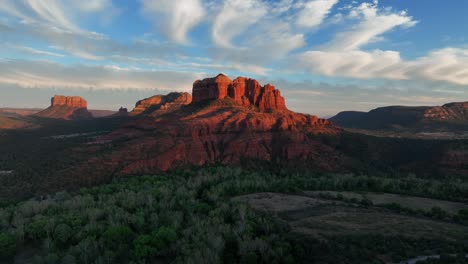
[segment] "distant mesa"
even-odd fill
[[[234,80],[233,81],[223,74],[220,74],[215,77],[195,81],[193,85],[193,102],[199,102],[207,100],[222,99],[229,97],[233,99],[237,104],[248,107],[253,107],[257,108],[261,111],[288,111],[284,99],[281,95],[279,90],[275,89],[275,87],[269,84],[261,86],[257,80],[244,77],[239,77]]]
[[[127,108],[121,107],[120,107],[117,112],[114,113],[114,114],[107,116],[110,117],[125,117],[129,116],[129,113]]]
[[[51,98],[51,105],[46,109],[37,113],[33,115],[35,116],[45,118],[70,120],[88,119],[93,117],[91,113],[87,110],[87,101],[82,98],[78,96],[68,96],[56,95]]]
[[[66,106],[74,108],[87,108],[87,101],[82,98],[78,96],[67,96],[55,95],[55,96],[51,98],[51,107],[58,106]]]
[[[336,124],[343,127],[350,128],[374,130],[407,130],[428,132],[437,131],[448,131],[452,132],[459,131],[468,131],[468,102],[456,102],[446,104],[442,106],[419,106],[415,107],[405,106],[392,106],[377,108],[368,112],[362,112],[348,111],[342,112],[329,119]]]
[[[157,95],[141,100],[137,102],[134,109],[130,113],[131,116],[140,115],[140,114],[155,115],[171,112],[180,109],[182,106],[190,104],[192,101],[192,97],[189,93],[183,92],[173,92],[166,95]]]
[[[124,115],[128,114],[128,109],[123,107],[120,107],[118,111],[118,114],[126,114]]]

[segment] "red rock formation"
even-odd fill
[[[246,159],[292,162],[304,162],[316,168],[332,169],[340,165],[339,153],[314,139],[313,134],[335,134],[340,132],[329,121],[309,115],[297,113],[287,110],[279,91],[270,85],[262,87],[253,79],[241,78],[231,81],[225,76],[219,74],[217,77],[195,82],[193,88],[194,102],[212,99],[223,99],[207,105],[192,104],[163,115],[146,115],[134,120],[107,136],[98,139],[90,148],[94,152],[101,150],[109,155],[104,162],[113,173],[122,174],[136,174],[169,169],[182,165],[201,165],[213,163],[237,164]],[[101,155],[99,159],[90,159],[83,168],[100,166],[103,161]],[[150,99],[157,105],[161,105],[161,97]],[[90,175],[89,170],[80,173]]]
[[[322,169],[333,169],[340,165],[339,155],[332,149],[314,140],[311,134],[335,134],[340,132],[327,121],[308,115],[299,114],[292,112],[278,112],[268,113],[249,110],[241,106],[220,106],[206,107],[199,111],[192,109],[183,112],[179,111],[159,118],[150,118],[135,120],[108,136],[99,139],[92,147],[106,149],[108,144],[113,151],[106,161],[107,166],[117,169],[120,175],[145,173],[157,170],[167,170],[182,165],[201,165],[213,163],[230,164],[239,164],[243,159],[266,160],[278,160],[294,162],[307,162],[312,166]],[[91,160],[86,165],[100,162]]]
[[[222,99],[226,97],[228,92],[228,88],[232,81],[228,77],[223,74],[219,74],[219,75],[213,78],[208,78],[201,80],[194,81],[192,93],[193,98],[193,102],[198,102],[206,100],[217,99]]]
[[[127,114],[128,113],[128,109],[123,107],[120,107],[118,111],[118,114]]]
[[[468,102],[459,102],[457,103],[452,103],[446,104],[442,106],[430,107],[424,111],[424,117],[428,119],[437,120],[468,120]]]
[[[173,111],[179,109],[181,106],[190,104],[192,101],[192,96],[188,93],[184,92],[182,93],[174,92],[167,95],[157,95],[141,100],[136,103],[135,108],[131,111],[130,115],[138,115],[143,113],[146,114],[156,115],[162,113],[166,113],[169,111]]]
[[[118,111],[115,113],[107,117],[125,117],[129,116],[129,113],[127,108],[121,107],[120,107]]]
[[[83,98],[76,96],[65,96],[55,95],[51,100],[51,106],[48,108],[35,114],[34,116],[45,118],[60,119],[70,120],[75,119],[85,119],[92,118],[92,114],[87,110],[87,102]]]
[[[55,95],[51,100],[51,106],[66,106],[76,108],[87,108],[87,101],[82,98],[78,96],[67,96]]]
[[[275,87],[269,84],[262,87],[256,80],[243,77],[239,77],[232,81],[223,74],[219,74],[216,78],[209,78],[202,80],[197,80],[193,85],[193,101],[198,102],[208,100],[224,99],[226,97],[232,97],[237,104],[244,106],[252,106],[256,107],[261,111],[287,111],[284,98],[281,96],[280,91],[275,89]]]

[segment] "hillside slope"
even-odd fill
[[[359,112],[349,111],[341,112],[335,116],[329,119],[336,124],[342,127],[375,130],[389,130],[402,131],[406,130],[413,131],[434,131],[432,132],[445,131],[453,132],[456,131],[468,131],[468,102],[460,102],[446,104],[442,106],[426,107],[425,106],[419,107],[393,106],[377,108],[368,112]]]

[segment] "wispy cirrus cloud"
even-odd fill
[[[226,0],[222,6],[220,11],[215,18],[213,22],[212,34],[215,44],[221,47],[230,48],[235,46],[231,43],[234,40],[232,39],[245,32],[248,27],[253,25],[262,19],[268,12],[268,6],[264,2],[256,0]]]
[[[374,1],[373,3],[363,3],[355,7],[350,8],[349,14],[346,16],[351,23],[351,27],[348,29],[337,33],[329,42],[322,45],[323,49],[335,51],[344,51],[357,50],[370,43],[381,40],[382,35],[398,27],[405,28],[409,28],[414,26],[418,23],[405,11],[398,11],[387,8],[380,8],[378,2]],[[352,23],[354,21],[358,23]]]
[[[24,24],[36,24],[47,25],[51,30],[62,31],[77,34],[97,34],[93,32],[83,29],[77,22],[79,17],[104,11],[108,14],[115,13],[116,8],[113,5],[111,0],[96,0],[84,1],[62,0],[3,0],[0,4],[0,10],[20,20]]]
[[[300,9],[297,14],[296,25],[301,27],[312,28],[320,26],[324,20],[331,11],[332,7],[338,3],[338,0],[317,0],[313,1],[301,1],[298,3],[296,3],[296,8]]]
[[[199,23],[201,22],[205,15],[205,10],[201,0],[173,0],[169,1],[165,0],[142,0],[142,11],[149,19],[153,20],[157,29],[162,32],[172,40],[178,43],[183,44],[187,42],[187,35],[190,30]]]

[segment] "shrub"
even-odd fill
[[[172,228],[168,227],[162,227],[152,233],[152,239],[153,243],[158,250],[167,250],[170,245],[173,242],[177,239],[177,235],[176,231]]]
[[[15,238],[11,235],[6,233],[0,233],[0,258],[8,258],[13,257],[16,251],[16,242]]]
[[[110,227],[104,232],[103,237],[105,241],[111,245],[116,246],[127,243],[132,240],[133,233],[129,227],[125,226],[114,226]]]
[[[134,254],[137,258],[142,259],[150,258],[154,256],[156,254],[157,250],[153,245],[151,236],[147,235],[140,235],[134,240],[133,244],[134,250]]]
[[[54,235],[53,234],[55,241],[61,243],[65,243],[69,240],[72,235],[72,230],[68,225],[64,224],[60,224],[55,228]]]

